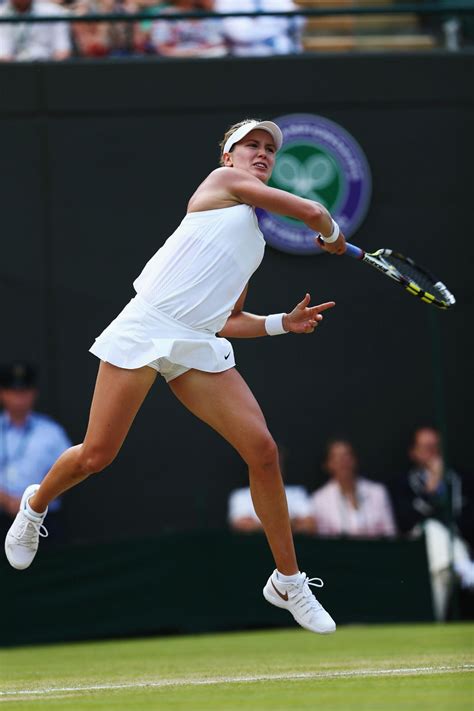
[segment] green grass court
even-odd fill
[[[322,637],[297,629],[273,631],[97,642],[0,650],[0,702],[3,711],[28,709],[103,710],[113,711],[151,709],[226,711],[280,711],[308,709],[323,711],[416,711],[473,711],[474,704],[474,624],[343,627],[334,636]]]

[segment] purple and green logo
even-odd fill
[[[283,145],[278,153],[273,173],[269,185],[321,203],[327,208],[338,223],[346,237],[353,235],[367,213],[371,194],[371,175],[367,160],[360,146],[348,132],[336,123],[320,116],[309,114],[293,114],[274,119],[283,132]],[[314,233],[303,223],[295,219],[281,216],[258,209],[259,224],[268,244],[282,251],[299,254],[316,254],[322,251],[314,242]]]

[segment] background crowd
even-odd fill
[[[148,55],[166,57],[189,57],[256,56],[296,54],[302,51],[320,52],[378,48],[393,49],[394,31],[400,35],[396,45],[399,50],[433,49],[442,45],[453,52],[471,44],[474,37],[474,19],[447,15],[439,20],[428,16],[414,19],[407,15],[401,26],[392,30],[382,20],[378,29],[371,24],[361,27],[351,22],[348,33],[347,18],[341,17],[341,25],[336,25],[302,16],[282,17],[265,13],[294,11],[319,7],[318,0],[280,0],[0,0],[0,17],[13,18],[15,22],[0,22],[0,61],[65,60],[71,58],[135,57]],[[186,13],[213,13],[215,17],[165,19],[171,14],[179,16]],[[80,21],[85,15],[114,15],[114,21]],[[224,13],[241,13],[264,12],[265,16],[251,17],[245,16],[223,17]],[[50,24],[41,17],[59,17],[59,21]],[[23,19],[37,17],[40,22],[23,22]],[[131,20],[130,15],[141,15],[140,21]],[[396,4],[396,0],[386,2],[388,13],[391,2]]]
[[[453,578],[466,590],[474,591],[474,496],[472,475],[460,474],[444,465],[440,432],[432,425],[423,425],[414,430],[407,452],[408,469],[386,483],[377,482],[361,474],[357,454],[351,442],[343,438],[336,438],[328,441],[322,467],[328,479],[310,492],[303,486],[286,486],[288,506],[294,532],[325,537],[342,537],[366,539],[425,536],[427,555],[432,587],[434,611],[438,620],[446,618]],[[231,529],[241,533],[260,531],[262,527],[253,507],[250,489],[245,487],[234,491],[229,496],[228,519]],[[285,475],[285,451],[283,447],[280,452],[283,476]]]
[[[37,17],[64,15],[65,22],[0,24],[0,60],[7,61],[64,60],[73,56],[90,58],[147,55],[191,57],[218,57],[226,55],[255,56],[296,53],[301,51],[301,33],[304,22],[301,18],[268,16],[253,18],[246,17],[218,18],[219,13],[255,11],[290,11],[298,9],[292,0],[172,0],[165,2],[158,0],[0,0],[0,16]],[[97,14],[124,15],[139,13],[149,14],[151,19],[138,22],[66,22],[71,15],[79,16]],[[190,12],[215,12],[217,18],[187,19],[169,21],[151,18],[157,15],[181,14]]]
[[[295,533],[327,537],[374,538],[425,535],[435,611],[438,619],[445,619],[453,574],[463,588],[474,590],[474,563],[471,557],[474,550],[474,498],[472,474],[460,473],[444,465],[440,432],[432,425],[422,425],[413,432],[407,451],[408,469],[384,484],[361,474],[357,453],[352,443],[343,437],[334,438],[327,443],[322,467],[327,479],[310,492],[302,485],[285,485],[290,516]],[[0,366],[0,525],[5,534],[17,512],[23,490],[31,483],[40,481],[57,458],[71,443],[63,428],[49,417],[34,411],[38,395],[36,368],[22,361]],[[228,507],[228,522],[234,532],[253,533],[263,530],[254,509],[250,489],[244,487],[230,492]],[[62,541],[61,504],[60,500],[53,502],[48,518],[48,525],[57,543]],[[279,445],[281,474],[286,477],[288,452],[284,446]]]

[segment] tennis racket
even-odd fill
[[[372,253],[368,253],[353,244],[347,243],[347,249],[346,254],[354,258],[365,262],[400,284],[411,294],[417,297],[426,303],[434,305],[442,309],[446,309],[454,305],[456,301],[453,295],[442,282],[438,280],[427,270],[416,264],[412,259],[390,249],[380,249]]]

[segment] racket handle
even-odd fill
[[[365,251],[360,248],[352,244],[347,242],[346,245],[346,254],[351,257],[358,259],[363,259],[365,255]]]

